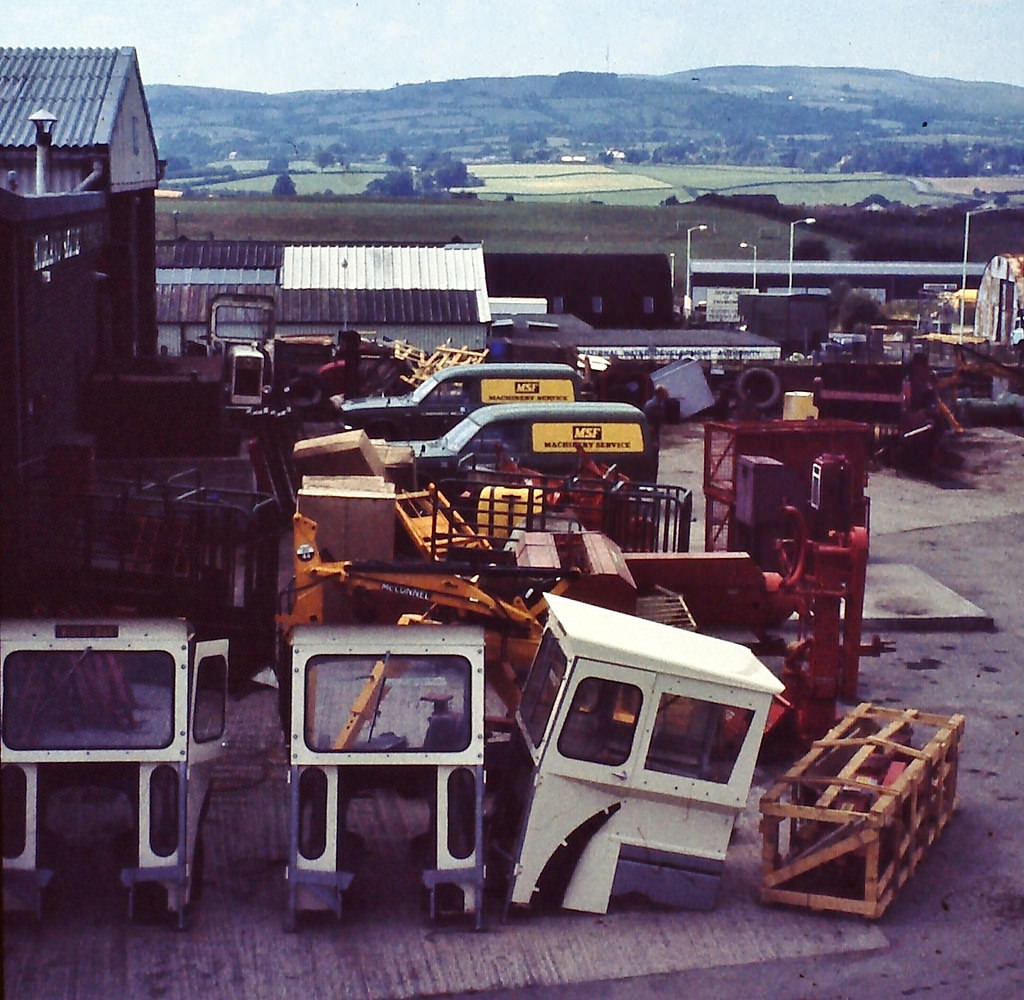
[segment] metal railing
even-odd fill
[[[560,479],[546,476],[541,484],[536,476],[504,473],[478,474],[472,479],[447,480],[438,484],[438,492],[452,509],[486,544],[473,543],[476,557],[492,559],[508,547],[510,537],[527,532],[561,533],[585,530],[603,532],[627,552],[689,552],[692,511],[692,492],[684,487],[575,477]],[[441,533],[434,541],[434,551],[452,553],[449,558],[465,558],[467,547],[456,534],[443,528],[452,518],[441,518],[436,522]]]

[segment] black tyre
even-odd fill
[[[767,410],[776,405],[781,397],[781,384],[777,375],[769,369],[761,367],[752,367],[746,369],[740,376],[736,385],[736,391],[740,398],[759,410]]]

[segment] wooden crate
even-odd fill
[[[763,838],[761,900],[877,918],[881,916],[944,828],[955,809],[959,750],[965,717],[931,715],[912,710],[885,709],[865,703],[857,707],[807,752],[760,800],[761,830]]]

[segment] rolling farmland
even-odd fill
[[[468,170],[482,185],[452,190],[484,200],[515,200],[545,202],[595,201],[610,205],[655,206],[672,197],[683,203],[710,193],[725,195],[772,195],[785,205],[855,205],[874,195],[912,207],[953,205],[980,192],[1024,203],[1024,178],[1008,177],[923,178],[871,173],[811,173],[780,167],[637,164],[559,163],[469,163]],[[318,168],[310,160],[291,162],[288,172],[299,195],[361,195],[372,180],[385,176],[387,168],[380,163]],[[270,194],[278,174],[269,171],[265,160],[235,160],[211,164],[211,169],[225,171],[229,166],[236,176],[182,177],[164,183],[165,188],[203,194]]]

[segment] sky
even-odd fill
[[[752,65],[842,66],[903,70],[916,75],[1024,85],[1024,62],[1020,52],[1023,0],[832,0],[628,0],[248,0],[230,3],[204,0],[49,0],[37,3],[10,2],[0,29],[0,43],[14,47],[136,47],[144,85],[164,83],[278,93],[306,90],[380,90],[399,84],[494,76],[551,75],[572,70],[657,75],[715,66]]]

